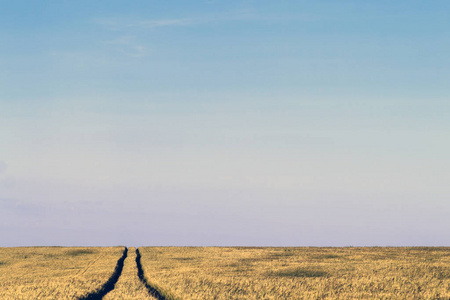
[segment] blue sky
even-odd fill
[[[449,1],[185,1],[138,1],[0,1],[0,236],[0,246],[35,245],[249,245],[293,246],[400,245],[450,245],[448,234],[450,206],[449,172],[450,95],[450,45],[448,17]]]

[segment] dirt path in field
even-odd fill
[[[141,256],[138,249],[136,247],[136,263],[138,270],[138,276],[147,289],[150,295],[159,300],[166,300],[166,298],[154,287],[149,284],[145,278],[144,275],[141,262]]]
[[[101,288],[101,289],[97,291],[80,298],[78,299],[83,300],[99,300],[103,298],[107,293],[114,289],[114,287],[120,276],[122,272],[124,264],[124,260],[125,260],[127,256],[128,248],[125,248],[123,255],[117,262],[117,264],[114,271],[112,275],[108,280]]]

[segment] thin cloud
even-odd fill
[[[147,49],[145,46],[135,45],[137,46],[133,46],[127,49],[122,49],[121,52],[126,55],[132,57],[137,57],[135,58],[143,57],[147,55]]]
[[[127,56],[134,57],[143,57],[147,55],[148,51],[147,52],[147,47],[136,42],[136,37],[131,35],[125,35],[127,36],[122,36],[112,40],[104,41],[108,44],[117,46],[119,51]]]
[[[136,39],[136,37],[135,36],[127,35],[125,36],[121,36],[115,39],[106,41],[105,42],[109,44],[118,45],[129,45],[134,43]]]
[[[186,26],[191,25],[195,23],[203,23],[199,19],[195,20],[195,19],[182,18],[178,19],[168,19],[150,20],[146,20],[128,21],[117,19],[107,19],[101,18],[103,19],[95,19],[94,22],[99,25],[107,28],[111,30],[117,30],[129,28],[146,28],[148,29],[161,27],[180,26]]]
[[[230,14],[220,14],[201,16],[203,17],[185,18],[159,19],[146,19],[134,20],[115,18],[100,18],[94,19],[95,23],[111,30],[120,30],[133,28],[150,29],[168,27],[179,27],[199,25],[216,22],[245,21],[267,21],[271,22],[284,21],[310,21],[315,19],[308,15],[286,15],[280,16],[260,15],[256,14],[252,11],[247,10],[243,10],[239,12]]]
[[[311,17],[304,15],[285,15],[281,16],[269,15],[259,15],[252,10],[246,9],[231,13],[227,13],[211,14],[189,18],[149,19],[132,19],[124,17],[112,18],[97,18],[93,20],[94,23],[106,29],[120,33],[120,35],[114,39],[103,42],[112,45],[115,50],[129,57],[140,58],[148,56],[153,51],[148,48],[148,44],[139,37],[142,32],[148,30],[155,30],[165,28],[176,27],[203,26],[207,24],[230,22],[284,22],[311,21]]]
[[[178,26],[186,26],[191,25],[197,23],[202,23],[201,19],[196,20],[192,19],[186,19],[182,18],[184,19],[174,19],[152,20],[146,20],[137,22],[128,26],[132,27],[136,27],[155,28],[159,27]]]

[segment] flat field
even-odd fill
[[[308,299],[450,299],[450,248],[353,248],[313,248],[181,247],[141,247],[137,256],[134,248],[130,248],[126,258],[123,247],[96,248],[34,247],[30,248],[0,248],[0,299],[81,299],[97,291],[105,292],[96,298],[111,299]],[[146,282],[141,282],[138,276],[143,276]],[[105,291],[106,283],[110,281],[109,289]]]
[[[450,299],[450,248],[423,248],[419,247],[405,248],[358,248],[354,247],[342,248],[244,248],[234,247],[228,248],[204,247],[139,247],[145,277],[148,283],[158,290],[168,299]]]
[[[0,299],[77,299],[101,288],[114,272],[117,262],[123,253],[125,247],[91,247],[87,248],[81,247],[70,248],[60,247],[23,247],[18,248],[0,248]]]

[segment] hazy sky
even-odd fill
[[[214,1],[90,1],[84,0],[0,1],[0,246],[37,245],[254,245],[289,246],[450,245],[450,34],[450,1]]]

